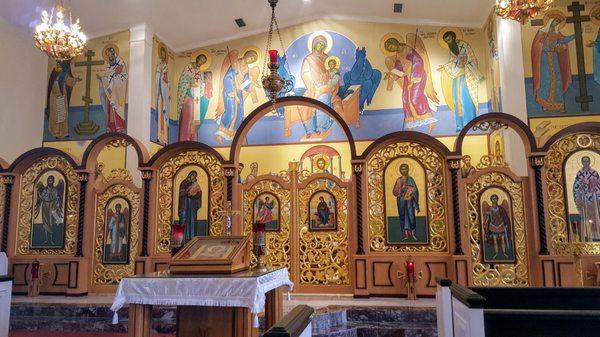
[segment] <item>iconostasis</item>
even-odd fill
[[[43,293],[112,292],[123,276],[167,269],[173,250],[197,235],[251,234],[254,222],[266,223],[266,265],[287,267],[299,293],[352,293],[357,296],[406,294],[405,259],[414,258],[418,295],[434,295],[436,276],[451,278],[462,284],[505,286],[590,284],[586,276],[600,251],[600,202],[598,124],[580,122],[591,113],[570,107],[569,95],[562,95],[566,112],[532,106],[542,101],[555,106],[559,97],[545,91],[529,100],[533,87],[576,90],[577,85],[557,85],[566,67],[549,74],[544,63],[534,67],[525,61],[529,124],[502,112],[495,16],[490,16],[482,28],[438,27],[328,20],[319,20],[282,29],[284,53],[279,54],[280,75],[294,84],[273,104],[267,102],[260,80],[265,68],[264,33],[178,53],[155,36],[152,41],[150,142],[146,145],[127,135],[127,94],[129,55],[129,32],[116,33],[89,41],[90,52],[70,62],[49,62],[47,106],[44,112],[44,147],[27,152],[11,165],[1,165],[0,204],[2,247],[10,255],[15,292],[26,292],[31,261],[42,262]],[[532,44],[536,34],[557,34],[556,29],[570,29],[554,13],[523,27],[524,47]],[[540,138],[537,119],[563,125]],[[556,65],[569,65],[564,53],[555,56]],[[558,41],[571,43],[566,33]]]

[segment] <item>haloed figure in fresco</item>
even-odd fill
[[[493,246],[494,254],[492,259],[497,259],[500,252],[505,259],[510,259],[510,253],[511,249],[509,236],[510,224],[510,219],[506,210],[502,206],[498,204],[499,199],[498,195],[494,194],[490,196],[491,205],[485,214],[484,223],[485,239]]]
[[[404,235],[402,241],[410,240],[411,236],[414,241],[418,241],[416,234],[416,214],[420,211],[419,206],[419,191],[415,180],[410,176],[408,164],[401,164],[399,168],[401,176],[396,181],[393,190],[393,194],[396,198],[399,219],[399,223]]]
[[[544,18],[545,25],[538,31],[532,43],[531,52],[533,87],[535,101],[541,106],[544,111],[555,111],[564,112],[565,108],[564,95],[572,83],[572,78],[570,66],[569,51],[568,43],[575,39],[575,35],[565,36],[558,31],[565,21],[565,16],[559,12],[548,13]]]
[[[73,88],[77,82],[82,80],[79,77],[75,78],[72,73],[71,68],[71,60],[66,60],[62,61],[58,61],[50,76],[48,84],[46,111],[46,115],[48,122],[48,130],[53,137],[60,138],[64,138],[69,137],[68,118],[71,95]]]
[[[203,54],[199,54],[194,60],[185,67],[181,74],[178,85],[177,109],[177,113],[179,124],[178,141],[198,141],[198,128],[204,120],[207,112],[209,103],[212,96],[212,73],[200,70],[207,64],[208,58]]]
[[[34,211],[34,220],[41,212],[42,225],[45,235],[45,236],[42,246],[53,246],[60,245],[57,238],[54,237],[54,233],[57,227],[64,225],[63,204],[64,184],[61,179],[55,186],[55,176],[48,176],[47,178],[46,185],[41,181],[37,183],[36,190],[36,203]]]
[[[343,113],[343,107],[341,97],[338,95],[339,83],[338,75],[340,66],[339,59],[331,57],[326,53],[327,45],[327,40],[323,35],[318,35],[313,39],[310,52],[303,60],[301,68],[301,77],[306,89],[304,96],[316,99],[324,103],[332,108],[339,113]],[[330,129],[333,124],[333,119],[328,116],[325,112],[309,107],[303,107],[299,109],[305,129],[306,138],[311,138],[314,134],[318,138],[325,138],[331,133]],[[333,66],[333,62],[336,62],[336,67]]]
[[[125,62],[118,54],[118,49],[116,45],[109,44],[103,49],[103,55],[107,63],[106,63],[103,75],[98,74],[96,75],[100,82],[99,89],[99,94],[104,113],[106,114],[106,132],[120,132],[124,131],[126,127],[125,110],[125,106],[127,99],[127,87],[128,75]]]
[[[215,137],[218,144],[223,144],[223,140],[232,140],[236,131],[241,124],[244,118],[244,102],[249,94],[254,99],[258,82],[259,68],[250,66],[257,62],[259,57],[255,50],[248,50],[240,58],[237,50],[233,50],[224,59],[221,70],[221,77],[222,91],[216,111],[216,117],[218,124],[218,128]]]
[[[158,141],[163,144],[168,144],[168,138],[169,114],[170,98],[169,91],[170,85],[168,77],[168,54],[165,47],[161,46],[159,50],[159,58],[155,73],[156,91],[156,96],[155,105],[157,113],[157,129]]]
[[[414,34],[407,34],[407,43],[402,43],[395,38],[390,38],[384,42],[384,49],[393,55],[386,58],[386,65],[389,71],[386,75],[389,90],[393,86],[393,82],[397,82],[401,85],[402,91],[402,100],[404,115],[404,127],[408,129],[415,128],[420,126],[429,125],[429,132],[431,133],[437,121],[433,116],[434,111],[429,104],[429,100],[437,104],[439,103],[433,84],[429,77],[430,71],[429,59],[422,40]]]
[[[201,207],[202,197],[202,193],[198,179],[198,175],[197,171],[191,171],[184,180],[180,183],[179,190],[179,199],[178,212],[180,224],[184,226],[184,237],[183,242],[186,242],[199,234],[196,231],[197,215],[198,211]]]
[[[591,167],[591,160],[589,156],[583,156],[581,159],[582,168],[578,171],[573,184],[573,197],[580,217],[581,239],[585,241],[596,241],[600,240],[600,176],[598,172]]]
[[[458,38],[455,31],[450,30],[443,33],[443,40],[447,45],[449,49],[449,62],[437,68],[442,72],[442,87],[444,94],[445,100],[455,115],[456,131],[460,132],[464,126],[476,117],[478,102],[478,93],[479,83],[485,79],[478,68],[478,62],[471,46],[465,41]]]

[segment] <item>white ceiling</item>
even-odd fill
[[[171,47],[177,52],[196,47],[216,43],[267,31],[270,17],[270,9],[266,0],[83,0],[61,0],[71,10],[74,17],[80,17],[85,34],[91,38],[126,29],[145,22]],[[377,22],[408,23],[418,23],[424,25],[450,25],[481,28],[495,0],[280,0],[276,10],[280,28],[320,18],[350,19]],[[0,16],[12,24],[27,32],[32,32],[42,10],[51,7],[58,0],[0,0]],[[404,4],[403,14],[393,13],[393,5],[396,1]],[[233,20],[240,17],[245,19],[247,26],[239,29]]]

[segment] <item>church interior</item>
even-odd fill
[[[4,0],[0,4],[0,140],[0,337],[235,337],[545,336],[581,337],[600,336],[600,0],[378,0],[276,0],[180,1]]]

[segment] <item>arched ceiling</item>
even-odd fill
[[[91,38],[122,30],[143,23],[149,24],[152,30],[176,51],[181,51],[195,47],[221,42],[266,31],[270,17],[270,10],[266,0],[67,0],[61,2],[71,9],[74,17],[79,17],[86,34]],[[280,0],[277,9],[279,25],[284,27],[321,18],[347,19],[377,22],[404,23],[427,25],[450,25],[481,28],[495,0]],[[41,10],[51,7],[58,0],[1,0],[0,5],[0,16],[8,22],[26,32],[32,32],[39,19]],[[234,19],[242,17],[248,25],[242,29],[235,26]],[[399,14],[393,12],[393,3],[403,3],[403,12]]]

